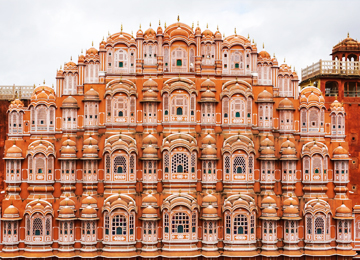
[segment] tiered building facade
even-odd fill
[[[8,136],[5,147],[6,192],[2,212],[1,257],[88,258],[150,258],[289,259],[349,259],[356,255],[354,248],[359,242],[353,240],[360,234],[360,223],[353,220],[360,210],[348,197],[349,175],[349,156],[345,125],[346,115],[344,107],[336,100],[327,106],[321,91],[313,86],[307,86],[298,93],[298,75],[287,64],[281,64],[265,50],[259,51],[251,39],[236,34],[225,38],[218,32],[191,27],[178,21],[168,27],[138,31],[135,37],[122,31],[109,36],[101,42],[98,50],[92,47],[79,56],[77,64],[71,61],[56,73],[56,90],[44,84],[34,88],[29,106],[25,107],[19,99],[13,101],[8,110]]]

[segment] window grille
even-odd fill
[[[234,227],[233,232],[235,235],[238,234],[248,234],[248,223],[247,216],[243,215],[244,214],[240,214],[236,216],[235,215],[234,222]]]
[[[244,157],[242,156],[237,156],[234,158],[233,167],[233,174],[242,173],[246,173],[246,162]]]
[[[121,215],[117,215],[113,217],[112,222],[112,235],[126,235],[126,228],[127,224],[125,216]]]
[[[41,219],[39,218],[35,218],[33,221],[33,236],[42,236],[43,234],[43,223]]]
[[[189,159],[187,154],[183,153],[175,153],[172,157],[172,173],[177,173],[179,169],[180,169],[184,170],[181,172],[185,173],[188,173],[189,171]],[[179,167],[180,166],[182,167]]]
[[[172,218],[172,233],[189,233],[189,216],[185,213],[181,212],[177,212],[179,213],[174,214]]]
[[[127,173],[127,167],[126,158],[123,156],[116,156],[114,159],[114,165],[113,172],[116,173]]]

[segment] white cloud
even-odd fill
[[[182,22],[190,24],[200,22],[200,27],[205,30],[207,22],[210,30],[216,31],[217,24],[221,32],[227,36],[234,33],[234,28],[237,27],[237,33],[254,38],[260,48],[265,42],[265,48],[271,55],[275,53],[280,63],[286,56],[286,63],[293,65],[300,74],[300,69],[321,59],[329,59],[332,47],[346,36],[348,31],[353,38],[360,37],[358,13],[360,9],[360,1],[334,1],[299,1],[232,1],[228,0],[218,1],[190,1],[186,0],[176,1],[135,1],[116,1],[112,0],[102,1],[87,0],[83,1],[50,1],[46,0],[22,1],[17,0],[9,1],[0,1],[0,47],[1,51],[0,74],[0,85],[11,84],[39,84],[45,79],[48,84],[55,83],[55,74],[57,69],[72,56],[75,62],[81,50],[91,47],[91,41],[97,47],[103,36],[119,31],[122,23],[126,32],[136,32],[141,22],[143,31],[152,23],[152,27],[156,28],[160,18],[162,26],[166,20],[168,25],[175,22],[178,14]]]

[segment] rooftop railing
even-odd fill
[[[16,98],[16,96],[20,99],[30,99],[33,92],[33,86],[20,86],[12,85],[14,86],[3,85],[1,86],[0,84],[0,100],[12,100]]]
[[[328,61],[320,60],[319,62],[315,63],[314,64],[303,69],[302,69],[301,73],[302,77],[302,80],[306,80],[313,77],[320,75],[343,75],[347,76],[354,75],[360,75],[360,70],[359,72],[360,64],[358,61],[346,61],[332,60]]]

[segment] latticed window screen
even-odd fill
[[[129,231],[130,235],[133,235],[134,233],[134,216],[132,213],[129,217]]]
[[[253,174],[254,170],[253,169],[253,155],[250,155],[249,158],[248,166],[249,165],[248,171],[249,169],[249,174]]]
[[[307,234],[312,234],[312,217],[308,216],[310,217],[307,217],[306,226]]]
[[[122,215],[117,215],[113,217],[112,222],[112,235],[126,235],[127,224],[126,217]]]
[[[168,213],[165,213],[164,216],[164,229],[165,233],[168,233],[169,231],[169,217]]]
[[[193,213],[192,216],[192,232],[196,232],[196,222],[197,218],[196,217],[196,213]]]
[[[169,154],[167,151],[165,152],[164,153],[164,171],[165,173],[169,172],[170,163]]]
[[[188,99],[188,95],[182,95],[178,94],[180,95],[176,95],[172,98],[171,105],[171,114],[173,115],[177,115],[180,108],[182,111],[182,115],[188,115],[188,103],[189,103]]]
[[[241,173],[245,174],[246,172],[246,162],[244,157],[242,156],[237,156],[234,158],[233,165],[233,172],[234,174]]]
[[[127,173],[127,165],[126,158],[123,156],[116,156],[114,159],[114,165],[113,172],[116,173]]]
[[[134,173],[135,171],[135,156],[132,154],[130,157],[130,173]]]
[[[250,230],[251,234],[254,234],[255,230],[255,216],[253,213],[250,218]]]
[[[48,217],[46,220],[46,224],[45,228],[46,232],[46,235],[50,235],[51,231],[51,225],[50,220]]]
[[[230,215],[226,215],[225,221],[226,233],[226,234],[230,234],[231,232],[231,217]]]
[[[175,153],[172,157],[172,162],[171,160],[172,168],[172,173],[176,173],[180,171],[182,173],[188,173],[189,171],[189,159],[187,154],[183,153]]]
[[[234,221],[233,230],[234,234],[248,234],[248,220],[246,215],[240,214],[235,216]]]
[[[223,100],[222,104],[223,106],[223,114],[224,118],[228,118],[229,116],[229,101],[228,97],[224,97]]]
[[[105,158],[106,172],[106,173],[110,173],[111,164],[110,155],[108,154],[106,154]]]
[[[43,234],[43,223],[41,219],[39,218],[35,218],[33,221],[33,235],[38,236],[42,236]]]
[[[319,126],[319,109],[313,107],[309,109],[309,114],[310,128],[318,128]]]
[[[318,234],[324,234],[324,219],[320,217],[317,217],[315,220],[315,233]]]
[[[104,221],[105,235],[109,235],[109,230],[110,226],[109,219],[109,214],[106,212],[105,211],[104,217]]]
[[[178,212],[172,216],[172,233],[188,233],[189,231],[189,216],[185,213],[182,212]]]
[[[223,156],[225,157],[224,160],[224,169],[225,173],[230,173],[230,156],[228,155]]]

